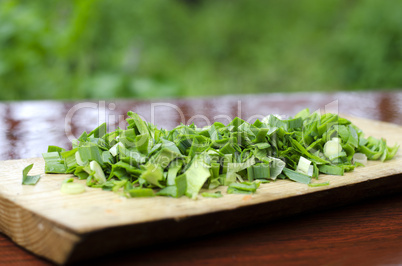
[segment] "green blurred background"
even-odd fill
[[[72,1],[40,0],[12,1],[0,0],[0,100],[41,99],[126,98],[155,98],[247,93],[381,89],[402,88],[402,0],[172,0],[84,0]]]

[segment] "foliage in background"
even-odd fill
[[[402,1],[398,0],[328,0],[324,1],[312,0],[231,0],[134,0],[90,0],[62,1],[46,0],[34,1],[0,0],[0,100],[35,99],[108,98],[142,98],[210,95],[229,93],[254,93],[284,91],[340,90],[402,87]]]

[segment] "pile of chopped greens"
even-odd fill
[[[316,112],[311,114],[307,108],[290,119],[284,120],[272,115],[250,124],[237,117],[227,125],[218,122],[203,128],[198,128],[194,125],[180,125],[172,130],[158,129],[153,125],[142,120],[136,113],[128,112],[128,127],[108,133],[105,122],[88,134],[84,132],[78,139],[73,141],[71,150],[67,151],[59,147],[49,145],[48,152],[43,154],[46,173],[70,173],[79,178],[86,180],[87,186],[116,192],[128,197],[144,197],[159,196],[180,197],[184,195],[195,199],[202,188],[210,190],[226,185],[227,193],[239,193],[250,194],[255,192],[261,183],[269,182],[278,179],[286,179],[314,186],[329,185],[326,183],[310,184],[312,178],[318,179],[318,174],[342,175],[347,171],[351,171],[357,166],[364,164],[366,160],[388,160],[394,157],[399,146],[387,147],[385,139],[365,138],[362,131],[346,119],[330,113],[322,115]],[[64,192],[73,194],[85,191],[74,184],[71,178],[62,183]],[[205,197],[222,197],[220,191],[214,192],[206,191],[201,194]]]

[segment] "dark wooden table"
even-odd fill
[[[96,264],[132,263],[145,264],[190,264],[195,263],[218,264],[238,264],[307,265],[323,264],[330,265],[354,265],[402,264],[402,193],[395,195],[386,195],[380,198],[371,198],[345,206],[291,217],[277,221],[266,222],[199,238],[124,251],[91,261]],[[290,116],[307,106],[312,111],[325,109],[345,114],[390,122],[402,125],[402,91],[389,92],[339,93],[328,94],[318,93],[227,96],[214,98],[146,101],[124,100],[82,102],[36,101],[0,103],[0,160],[37,157],[51,144],[69,148],[71,138],[76,137],[84,130],[90,131],[100,122],[106,121],[112,129],[118,126],[124,127],[124,118],[128,110],[132,110],[161,127],[170,129],[181,123],[194,123],[201,127],[215,121],[225,122],[237,116],[250,121],[270,113]],[[16,264],[29,263],[33,265],[44,265],[50,263],[29,253],[16,245],[4,235],[0,234],[0,264]]]

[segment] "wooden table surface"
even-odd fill
[[[359,265],[402,264],[402,193],[395,195],[386,195],[380,198],[371,198],[345,206],[313,213],[308,213],[276,221],[266,222],[194,239],[187,239],[177,243],[167,243],[133,250],[129,250],[90,261],[95,264],[133,263],[140,264],[189,264],[193,263],[216,264],[253,264],[260,263],[276,265]],[[37,157],[47,150],[47,146],[51,144],[69,148],[71,138],[76,137],[84,130],[90,131],[100,122],[106,121],[111,128],[124,127],[124,116],[128,110],[132,110],[161,127],[170,129],[181,123],[194,123],[201,127],[215,121],[225,122],[237,116],[250,121],[272,113],[286,116],[293,115],[300,110],[307,107],[312,111],[336,110],[340,113],[389,122],[402,125],[402,91],[387,92],[335,93],[328,94],[318,93],[278,94],[227,96],[213,98],[145,101],[127,100],[95,101],[88,102],[34,101],[0,103],[0,160]],[[20,264],[45,265],[51,263],[31,254],[13,243],[5,236],[0,233],[0,264]]]

